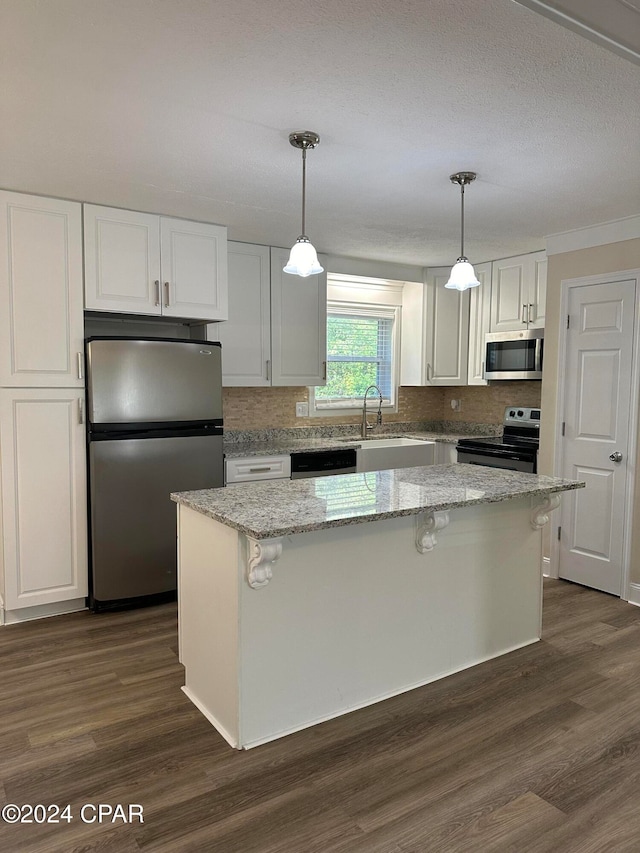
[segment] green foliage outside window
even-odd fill
[[[315,396],[318,401],[349,401],[363,396],[367,387],[372,384],[378,384],[387,400],[391,398],[391,337],[393,320],[388,317],[381,317],[329,312],[327,323],[327,385],[315,387]]]

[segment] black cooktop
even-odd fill
[[[524,436],[512,435],[505,435],[496,437],[476,437],[460,439],[457,446],[470,450],[478,450],[491,449],[509,451],[515,451],[528,453],[535,455],[539,445],[538,437],[533,438]]]
[[[503,421],[503,436],[481,437],[477,436],[460,439],[457,446],[462,450],[483,452],[493,455],[501,453],[517,453],[522,457],[535,457],[539,444],[540,409],[514,406],[506,408]]]

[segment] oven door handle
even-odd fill
[[[528,462],[535,458],[535,453],[531,453],[521,454],[497,449],[481,448],[474,448],[457,445],[456,450],[463,453],[472,454],[478,456],[484,456],[496,458],[510,459],[516,461]]]

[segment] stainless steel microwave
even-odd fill
[[[522,380],[529,379],[540,380],[542,375],[544,329],[533,329],[520,331],[492,333],[485,336],[485,361],[484,378],[488,380]]]

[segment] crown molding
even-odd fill
[[[640,215],[638,215],[582,228],[546,236],[546,249],[547,255],[559,254],[598,246],[640,238]]]

